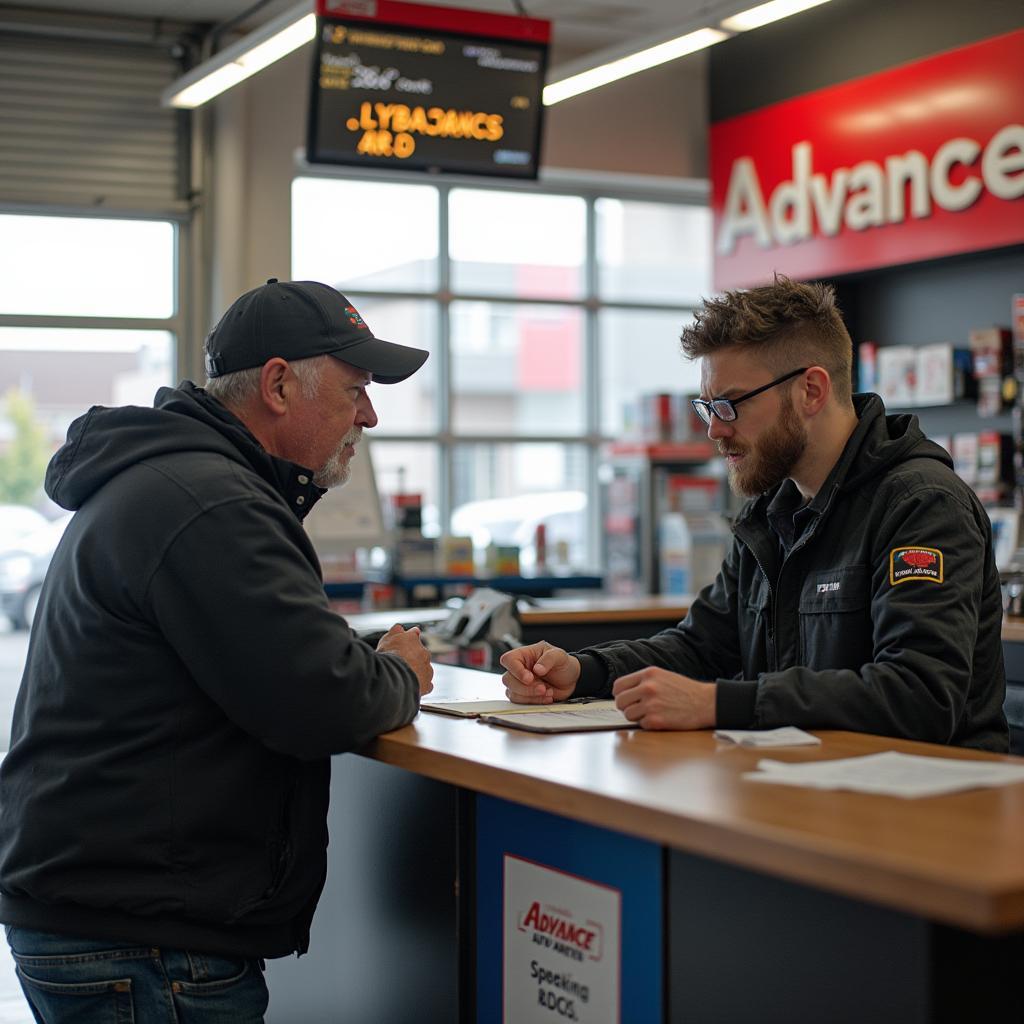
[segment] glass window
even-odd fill
[[[584,291],[586,244],[586,202],[581,197],[465,189],[453,189],[450,195],[450,244],[452,289],[457,293],[533,298],[581,299]]]
[[[433,442],[390,441],[380,438],[378,431],[370,433],[372,457],[379,493],[387,511],[386,521],[391,522],[390,502],[395,494],[418,494],[422,496],[423,533],[428,536],[438,536],[440,531],[439,447]]]
[[[453,535],[471,536],[478,550],[492,543],[520,546],[520,567],[527,572],[535,568],[537,526],[544,524],[548,567],[560,569],[587,569],[587,462],[585,446],[578,444],[550,443],[518,443],[510,444],[456,444],[453,453],[453,504],[450,526]]]
[[[683,356],[679,342],[682,327],[693,319],[688,313],[644,310],[606,309],[599,312],[598,325],[600,360],[601,431],[607,436],[617,438],[635,434],[638,427],[638,401],[641,395],[662,392],[683,394],[700,392],[700,362],[692,362]]]
[[[711,214],[707,207],[602,198],[596,201],[598,288],[601,299],[635,302],[650,301],[685,305],[695,304],[711,291]]]
[[[579,434],[584,432],[583,314],[581,308],[571,306],[511,304],[464,301],[451,303],[452,425],[456,433],[528,435]]]
[[[174,338],[168,331],[31,328],[0,328],[0,396],[15,392],[30,402],[36,422],[44,429],[50,453],[63,441],[70,422],[93,405],[151,405],[157,388],[173,383]],[[9,418],[0,415],[0,443],[13,427]]]
[[[369,392],[379,420],[373,436],[385,434],[434,434],[438,429],[438,380],[439,362],[437,354],[438,318],[437,303],[425,300],[396,300],[352,294],[350,298],[377,338],[428,350],[431,354],[423,367],[407,380],[395,385],[372,384]]]
[[[292,279],[323,281],[346,293],[351,289],[391,289],[421,291],[436,289],[438,282],[438,190],[432,186],[297,177],[292,184]]]
[[[0,214],[0,314],[96,317],[169,318],[175,314],[175,227],[166,222]]]
[[[551,566],[594,571],[587,554],[601,547],[587,533],[599,517],[587,509],[587,496],[598,492],[596,472],[604,439],[625,437],[644,395],[668,392],[682,396],[699,390],[699,367],[683,360],[677,339],[693,308],[710,290],[711,223],[708,208],[657,195],[566,195],[532,188],[409,183],[345,177],[298,178],[293,185],[293,277],[324,280],[350,296],[380,338],[430,349],[431,358],[420,372],[400,386],[375,386],[371,392],[381,422],[371,435],[379,490],[384,499],[400,491],[423,494],[424,532],[431,537],[447,529],[472,535],[480,548],[493,539],[521,547],[524,572],[534,568],[537,525],[545,524]]]

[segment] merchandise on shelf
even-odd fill
[[[877,353],[878,391],[887,407],[904,407],[913,405],[916,393],[917,357],[915,347],[907,345],[893,345],[880,348]]]
[[[660,392],[640,395],[634,402],[626,403],[624,407],[625,439],[645,443],[685,443],[702,440],[706,437],[706,428],[693,409],[690,401],[695,395],[680,393]]]
[[[980,416],[994,416],[1012,407],[1018,391],[1016,379],[1013,374],[1014,360],[1010,330],[1002,327],[987,327],[970,330],[969,337],[974,376],[977,381],[978,393],[977,411]]]
[[[958,349],[947,343],[938,343],[919,346],[916,350],[917,357],[913,406],[947,405],[959,399],[976,397],[976,384],[972,372],[971,352],[966,349]]]
[[[858,347],[858,382],[857,389],[861,392],[878,392],[877,356],[878,348],[877,343],[868,341],[861,343]]]
[[[475,571],[473,538],[466,536],[443,536],[441,540],[441,569],[446,574],[454,576],[473,576]]]

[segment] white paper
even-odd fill
[[[759,760],[757,772],[746,773],[742,778],[756,782],[767,782],[832,790],[836,789],[909,798],[944,794],[982,787],[992,787],[1024,782],[1024,767],[1007,763],[911,755],[888,751],[872,755],[835,760],[799,763],[788,763],[769,760]]]
[[[820,739],[796,727],[789,726],[766,730],[753,730],[719,729],[714,732],[715,738],[731,741],[739,745],[750,747],[766,747],[820,745]]]
[[[445,696],[435,694],[422,698],[420,706],[422,710],[431,711],[463,717],[477,717],[490,714],[554,714],[583,707],[598,709],[603,708],[615,708],[614,700],[598,700],[555,702],[548,704],[521,704],[502,699],[481,699],[477,696]]]
[[[606,706],[609,702],[600,702],[600,706],[590,705],[581,705],[568,710],[556,711],[541,715],[493,714],[481,716],[480,721],[535,732],[559,732],[604,730],[637,727],[637,723],[630,721],[623,713],[613,706]]]

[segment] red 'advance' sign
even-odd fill
[[[711,125],[712,204],[715,222],[715,287],[720,289],[764,283],[775,270],[796,278],[811,279],[1024,242],[1024,29],[790,100]]]

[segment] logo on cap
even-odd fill
[[[926,580],[942,584],[944,578],[943,553],[937,549],[912,547],[901,547],[890,550],[890,584],[894,585],[912,580]]]
[[[350,305],[346,305],[345,311],[348,316],[349,322],[355,327],[362,329],[369,329],[356,309]]]

